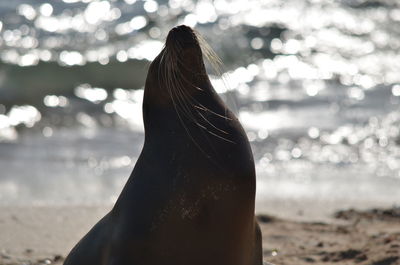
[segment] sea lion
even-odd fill
[[[150,65],[145,86],[143,105],[143,116],[145,131],[145,137],[143,149],[131,175],[121,193],[112,210],[95,225],[72,250],[65,261],[66,265],[262,265],[261,233],[254,214],[256,181],[253,155],[246,135],[240,123],[233,113],[228,109],[215,91],[207,75],[203,60],[203,55],[215,61],[216,56],[199,35],[190,28],[183,25],[173,28],[168,34],[165,47]]]

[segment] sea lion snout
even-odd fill
[[[177,26],[170,30],[169,34],[168,35],[166,44],[167,46],[172,43],[176,43],[180,44],[181,48],[186,48],[187,46],[198,45],[198,41],[195,32],[189,27],[185,25],[179,25],[181,26]]]
[[[199,75],[205,75],[205,71],[202,54],[202,49],[196,32],[191,28],[185,25],[181,25],[171,29],[167,37],[165,53],[167,59],[165,61],[167,66],[170,65],[172,70],[176,72],[176,77],[181,80],[181,82],[185,83],[185,91],[190,87],[198,87],[199,85],[192,79]]]

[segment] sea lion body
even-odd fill
[[[191,29],[185,26],[180,26],[170,31],[165,48],[150,66],[145,88],[143,107],[143,116],[145,127],[145,141],[143,149],[132,173],[114,207],[74,248],[65,261],[65,265],[221,265],[262,265],[261,234],[254,216],[255,190],[255,171],[252,153],[245,133],[236,117],[229,111],[214,90],[205,71],[200,47],[196,36]],[[171,69],[169,56],[179,57]],[[172,47],[178,49],[178,55],[167,49]]]

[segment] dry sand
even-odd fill
[[[400,209],[396,209],[360,211],[345,211],[337,213],[335,218],[325,222],[308,222],[277,218],[265,215],[258,215],[263,233],[264,259],[278,265],[327,264],[344,265],[348,264],[371,265],[400,265]],[[63,259],[76,242],[80,239],[96,221],[108,211],[111,207],[0,207],[0,265],[11,264],[24,264],[28,265],[47,264],[62,264]]]
[[[260,221],[264,221],[262,225],[264,248],[264,258],[273,263],[278,264],[302,265],[303,264],[338,264],[342,265],[349,264],[372,265],[396,265],[400,264],[400,209],[389,209],[391,210],[350,211],[342,211],[335,214],[336,218],[330,222],[300,222],[276,219],[268,216],[259,216]]]

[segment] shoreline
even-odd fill
[[[300,220],[303,218],[285,218],[259,212],[258,216],[263,234],[264,260],[277,264],[297,265],[306,264],[330,264],[391,265],[400,264],[400,208],[392,208],[392,210],[345,210],[337,213],[337,219],[333,215],[324,221]],[[80,238],[105,214],[113,207],[109,206],[36,206],[32,207],[24,206],[0,206],[0,265],[35,264],[62,264],[64,258]]]

